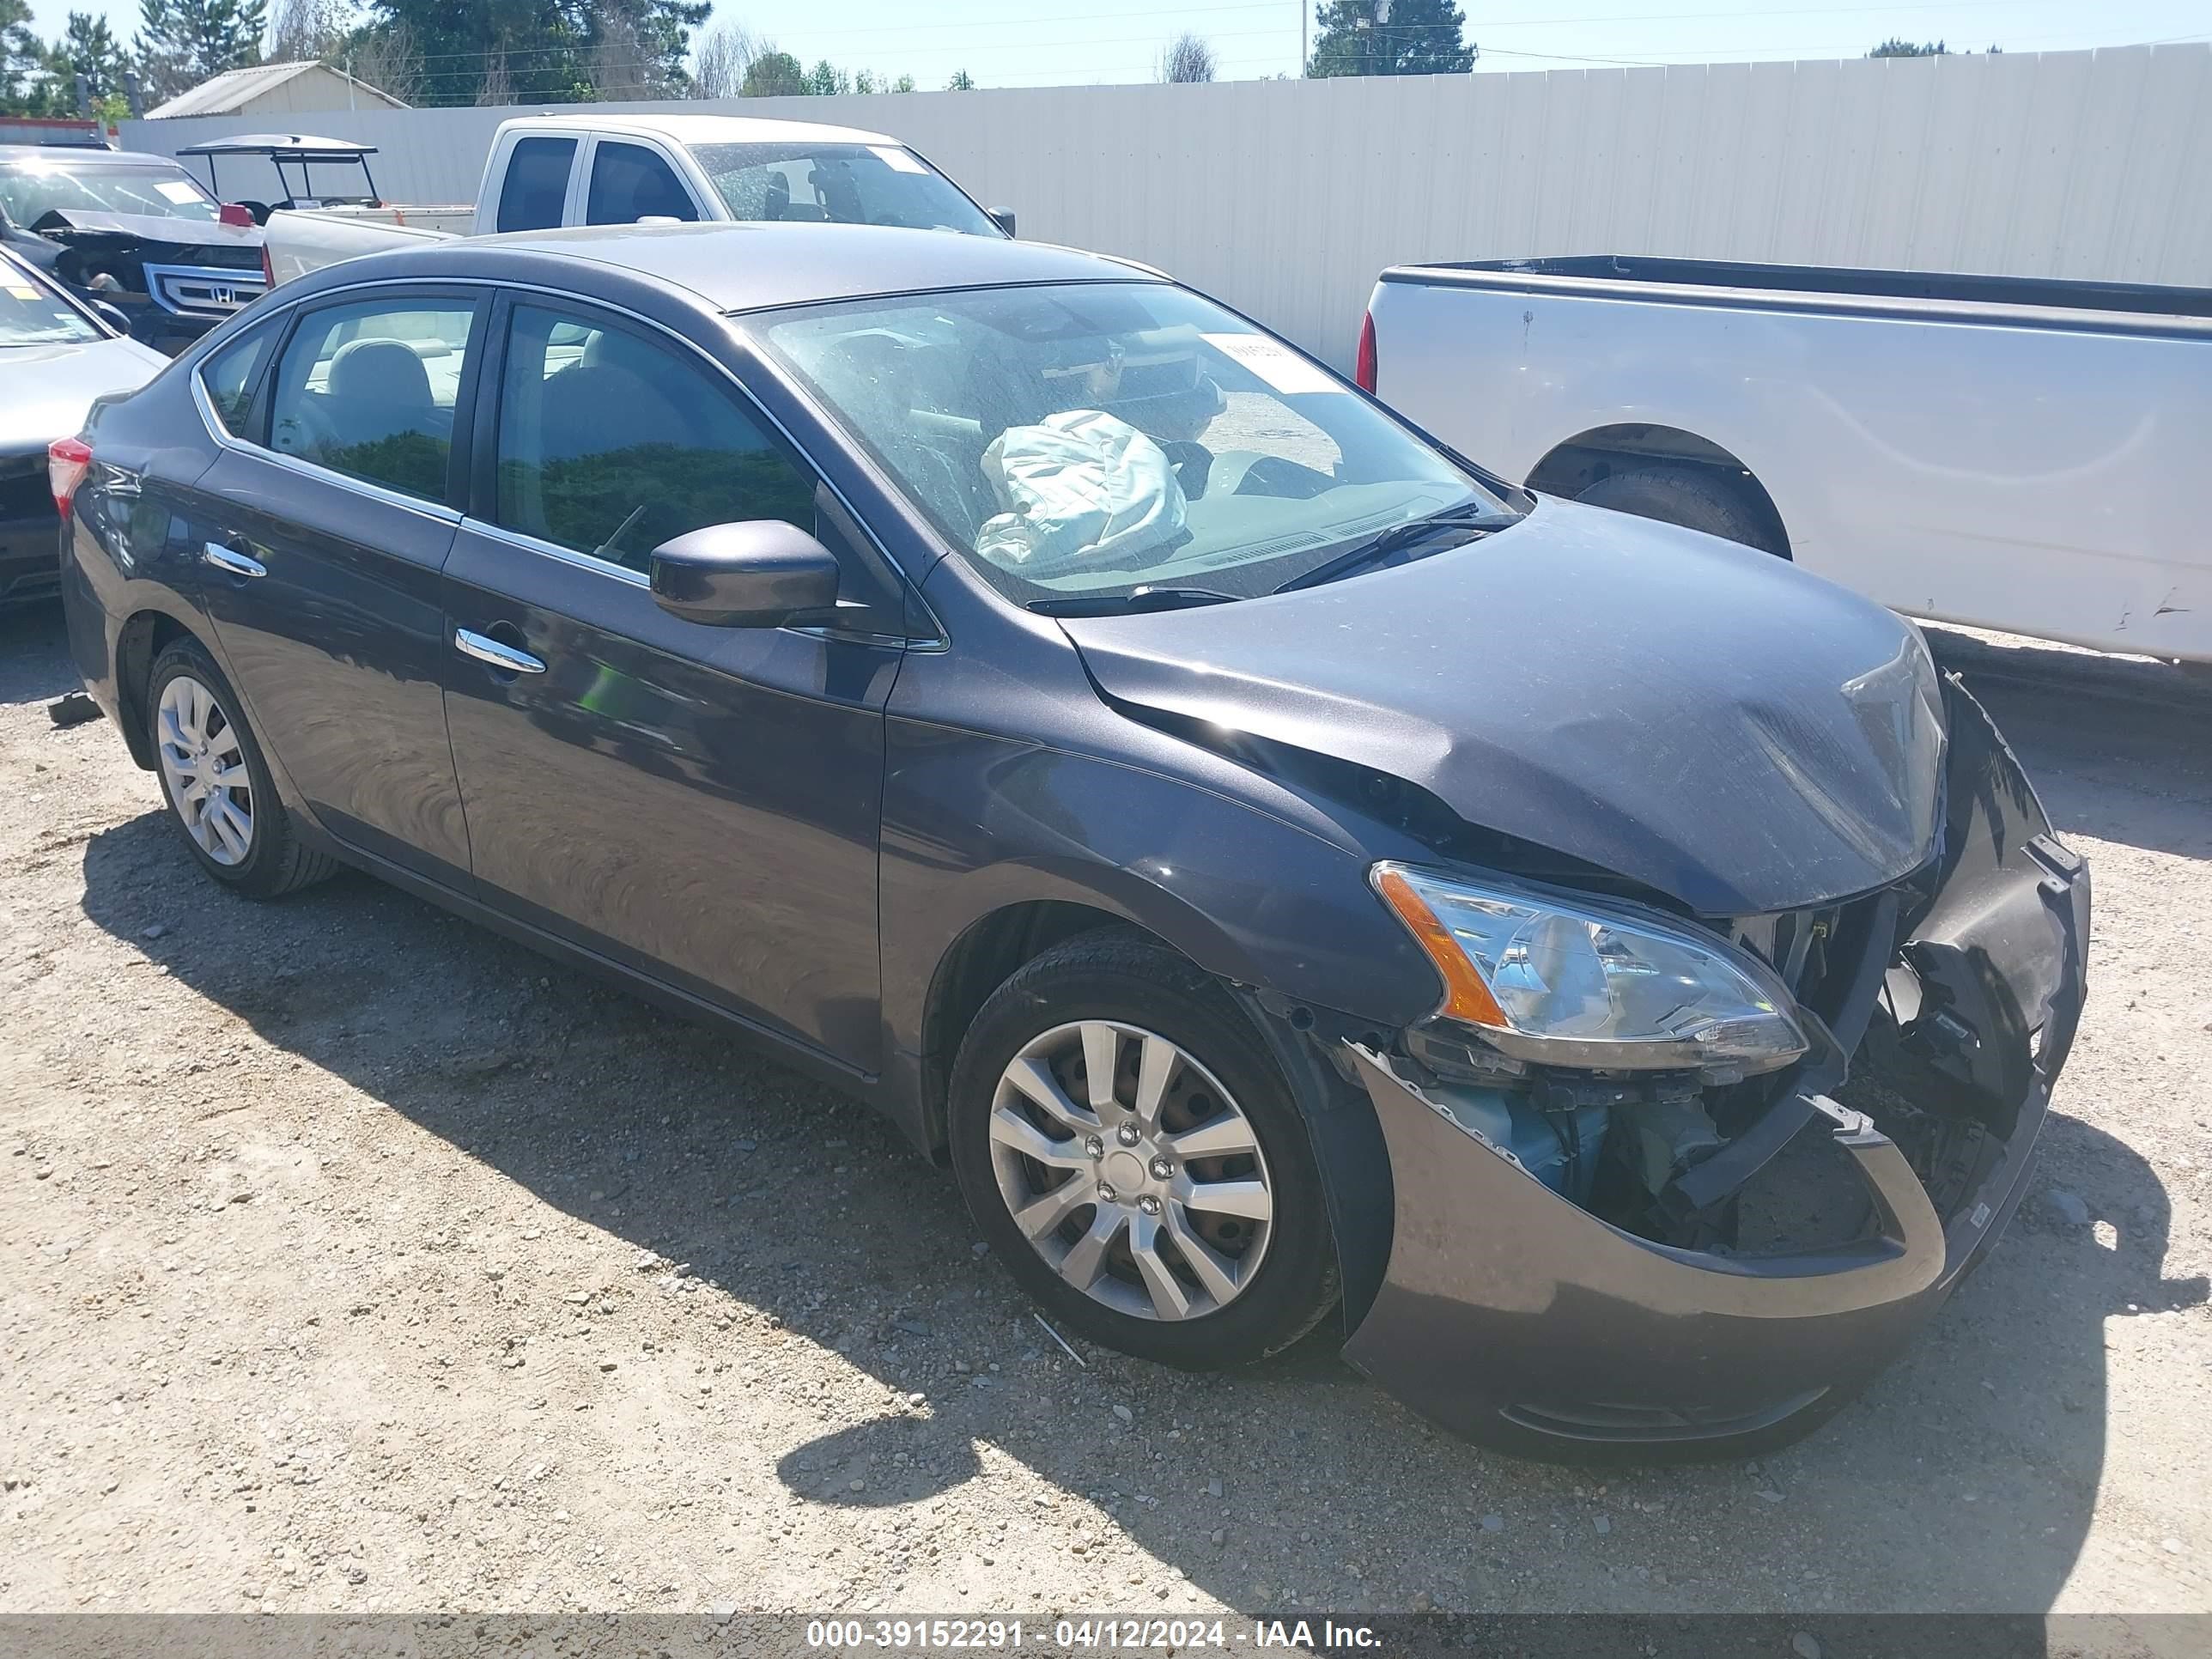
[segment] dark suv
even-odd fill
[[[171,355],[265,292],[259,228],[222,222],[219,204],[179,164],[161,156],[95,149],[0,145],[0,242],[79,292],[117,307],[133,337]]]

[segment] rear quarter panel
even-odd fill
[[[1600,426],[1650,422],[1683,429],[1735,453],[1774,497],[1798,562],[1897,609],[1923,617],[2154,654],[2212,659],[2212,541],[2198,529],[2212,514],[2212,477],[2195,458],[2212,420],[2212,337],[1683,304],[1396,283],[1379,284],[1376,306],[1380,395],[1470,457],[1522,480],[1558,445]]]

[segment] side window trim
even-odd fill
[[[293,306],[281,322],[276,343],[262,368],[252,414],[255,436],[250,440],[225,433],[222,434],[263,459],[440,518],[458,520],[464,514],[469,474],[465,468],[474,397],[494,291],[480,283],[410,280],[391,283],[370,283],[325,290]],[[267,441],[276,371],[306,319],[327,309],[387,297],[398,303],[416,299],[465,301],[473,307],[462,373],[456,392],[454,428],[443,496],[434,501],[274,449]],[[204,395],[206,390],[196,371],[193,380]]]
[[[599,139],[596,132],[582,135],[572,167],[568,189],[564,196],[562,223],[565,228],[584,225],[591,170],[595,164]]]
[[[461,524],[474,534],[503,542],[522,551],[567,563],[591,574],[617,578],[631,587],[649,588],[649,578],[645,573],[517,531],[477,514],[465,512],[459,516]]]

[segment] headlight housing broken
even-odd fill
[[[1447,991],[1438,1015],[1474,1027],[1497,1049],[1516,1059],[1547,1065],[1605,1070],[1692,1070],[1715,1082],[1777,1070],[1802,1056],[1810,1046],[1786,989],[1767,968],[1717,939],[1653,917],[1560,896],[1482,884],[1387,861],[1371,868],[1370,883],[1439,970]]]

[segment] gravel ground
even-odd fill
[[[2158,667],[1948,637],[2096,872],[2094,995],[2028,1206],[1987,1267],[1872,1393],[1810,1442],[1763,1462],[1599,1478],[1497,1458],[1434,1433],[1320,1352],[1238,1376],[1187,1377],[1099,1352],[1066,1355],[977,1244],[951,1186],[867,1115],[798,1076],[357,876],[268,908],[230,899],[198,875],[108,725],[52,729],[42,704],[71,684],[53,610],[0,619],[0,1611],[500,1608],[1128,1611],[1377,1609],[2202,1611],[2212,1607],[2211,1270],[2212,1012],[2202,966],[2212,911],[2212,700]]]

